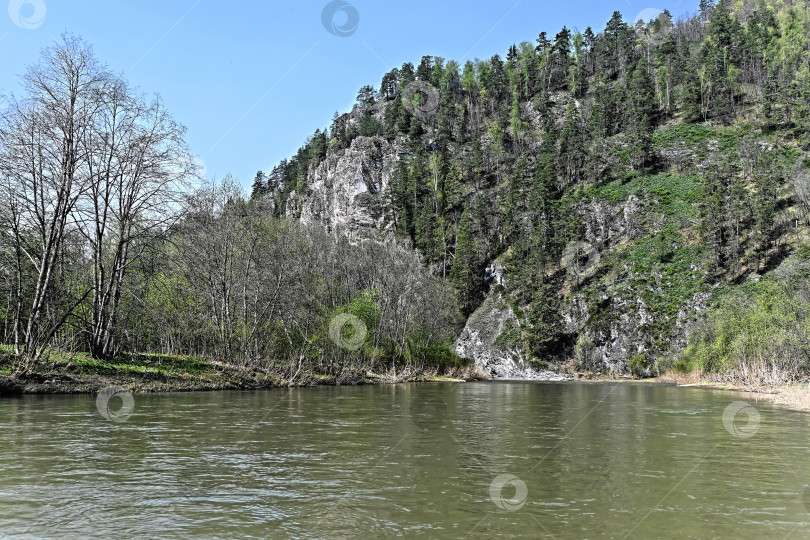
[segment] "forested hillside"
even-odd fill
[[[666,11],[651,21],[625,21],[617,11],[604,28],[540,33],[535,41],[515,43],[505,54],[463,64],[429,55],[386,73],[378,87],[363,86],[351,113],[336,115],[328,129],[316,131],[296,155],[256,177],[252,193],[277,215],[344,230],[353,237],[393,236],[417,249],[430,273],[453,284],[468,322],[458,350],[467,356],[508,354],[539,368],[551,362],[579,370],[630,370],[639,375],[667,369],[733,371],[743,366],[767,364],[792,379],[804,373],[810,335],[806,323],[807,298],[792,293],[805,287],[810,169],[810,11],[803,1],[702,1],[699,13],[676,21]],[[722,319],[732,301],[738,314],[759,320],[743,334]],[[488,343],[481,343],[482,325],[500,328]]]

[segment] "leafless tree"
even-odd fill
[[[90,319],[83,329],[93,356],[108,359],[115,350],[115,332],[125,275],[154,239],[178,220],[187,179],[194,177],[194,164],[184,142],[184,128],[170,118],[159,99],[147,100],[136,94],[97,61],[91,48],[78,38],[65,34],[24,77],[25,99],[10,98],[0,120],[0,193],[4,209],[0,218],[7,246],[3,247],[13,298],[12,333],[17,354],[23,354],[26,366],[40,358],[45,349],[88,298],[93,298]],[[68,261],[77,267],[90,262],[93,283],[80,284],[74,273],[66,273]],[[59,275],[71,276],[61,282]]]
[[[25,100],[11,98],[0,122],[0,178],[3,182],[2,190],[10,210],[5,226],[12,236],[18,275],[22,273],[24,261],[33,267],[34,283],[30,298],[24,298],[18,290],[18,304],[14,318],[15,347],[18,354],[23,353],[28,361],[36,361],[75,307],[89,292],[71,304],[67,309],[45,324],[46,301],[52,292],[57,265],[66,235],[75,225],[72,216],[79,200],[86,192],[88,185],[86,158],[81,142],[92,125],[98,104],[94,96],[96,87],[104,84],[106,74],[96,61],[90,48],[77,39],[65,35],[58,45],[46,51],[41,62],[28,70],[24,77]]]
[[[460,322],[453,289],[425,269],[417,252],[392,240],[370,239],[352,243],[343,232],[330,233],[321,227],[272,217],[259,200],[247,201],[238,185],[227,179],[223,183],[207,186],[190,197],[188,214],[172,235],[165,277],[160,278],[161,287],[152,287],[153,294],[159,295],[140,326],[159,338],[161,343],[175,343],[180,332],[184,352],[212,357],[229,364],[264,370],[288,381],[312,372],[333,375],[337,381],[354,381],[369,369],[386,368],[390,360],[395,365],[429,363],[431,351],[451,340]],[[330,320],[362,296],[372,299],[380,320],[368,327],[368,347],[362,350],[346,349],[332,341],[329,332]]]
[[[808,214],[810,210],[810,170],[804,167],[802,163],[797,163],[792,174],[792,182],[796,196],[798,200],[800,210],[802,217],[806,224],[810,224],[810,220]]]
[[[76,208],[76,218],[92,252],[93,270],[93,298],[88,340],[91,354],[96,358],[110,358],[115,352],[115,334],[125,276],[155,238],[174,225],[182,214],[182,199],[195,173],[194,161],[184,142],[184,127],[178,124],[168,115],[159,99],[148,102],[131,91],[123,81],[111,78],[94,93],[98,107],[92,123],[83,134],[81,146],[87,162],[88,182],[87,196],[80,200]]]

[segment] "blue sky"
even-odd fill
[[[652,14],[667,7],[676,16],[697,11],[698,0],[629,0],[507,1],[347,0],[331,19],[338,34],[355,13],[360,22],[344,36],[330,34],[321,20],[327,0],[272,1],[168,0],[10,0],[7,10],[0,10],[0,93],[19,92],[19,75],[65,30],[79,35],[93,45],[99,58],[145,93],[159,93],[174,117],[188,127],[188,143],[205,165],[209,178],[232,174],[248,187],[258,169],[269,170],[281,159],[292,155],[316,128],[327,128],[335,111],[346,112],[351,108],[358,89],[366,83],[378,87],[383,74],[409,60],[417,64],[424,54],[459,60],[487,58],[496,53],[505,56],[509,44],[535,40],[542,30],[553,36],[563,26],[601,30],[615,9],[621,11],[627,21],[641,13]]]

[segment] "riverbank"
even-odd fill
[[[778,384],[771,385],[765,384],[744,384],[714,379],[698,373],[686,373],[668,372],[653,380],[657,382],[671,384],[675,384],[682,387],[692,387],[722,390],[747,394],[744,398],[757,402],[761,401],[801,411],[810,411],[810,383]]]
[[[193,357],[162,355],[124,355],[114,362],[101,362],[83,354],[63,355],[52,355],[24,377],[11,378],[11,357],[7,355],[0,357],[0,396],[19,394],[71,394],[82,393],[97,394],[101,389],[112,387],[122,388],[135,393],[155,393],[224,390],[248,390],[287,387],[306,387],[323,385],[392,384],[407,382],[460,382],[489,379],[481,371],[471,367],[444,373],[414,369],[384,373],[347,373],[339,377],[313,373],[300,373],[291,378],[261,370],[229,365]],[[550,381],[631,382],[645,382],[723,390],[747,394],[744,399],[770,403],[801,411],[810,411],[810,384],[778,385],[751,385],[714,380],[699,374],[669,372],[656,378],[647,379],[621,378],[588,374],[577,374],[559,378],[537,379]]]
[[[743,398],[748,401],[769,403],[795,410],[810,412],[810,383],[804,382],[798,382],[790,384],[773,384],[732,382],[696,372],[682,373],[672,371],[656,377],[638,379],[629,375],[618,377],[604,374],[584,373],[571,374],[565,381],[612,383],[645,383],[720,390],[744,394]]]
[[[111,362],[98,361],[82,353],[69,355],[63,354],[53,355],[23,376],[12,377],[12,358],[7,355],[0,357],[0,395],[29,394],[55,394],[96,393],[103,388],[116,387],[139,393],[181,392],[215,390],[247,390],[286,387],[301,387],[344,384],[391,384],[407,382],[458,381],[485,379],[474,367],[442,373],[432,370],[409,369],[384,373],[362,372],[344,373],[338,376],[310,373],[298,373],[293,377],[248,367],[230,365],[193,357],[162,355],[124,355]]]
[[[695,372],[688,373],[668,372],[657,377],[644,379],[639,379],[628,377],[619,378],[607,376],[581,376],[576,380],[585,381],[594,381],[610,383],[647,383],[673,385],[681,387],[701,388],[727,391],[743,394],[744,400],[769,403],[800,411],[810,411],[810,384],[806,383],[780,384],[747,384],[714,379],[706,375]]]

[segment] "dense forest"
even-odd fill
[[[185,142],[185,129],[170,116],[158,98],[141,95],[102,64],[83,40],[67,35],[24,75],[24,97],[7,99],[0,120],[0,337],[17,372],[25,374],[54,351],[82,351],[107,362],[126,352],[199,356],[294,378],[303,373],[321,373],[349,381],[368,371],[456,370],[470,363],[452,348],[465,323],[497,299],[517,320],[497,338],[501,347],[518,350],[530,365],[584,371],[629,371],[637,375],[692,370],[794,379],[806,374],[810,348],[809,242],[810,218],[810,10],[802,1],[702,1],[699,13],[675,21],[667,10],[650,21],[627,22],[617,10],[603,30],[568,28],[511,46],[505,56],[460,63],[429,55],[386,73],[378,87],[361,87],[353,111],[335,115],[329,128],[316,131],[293,157],[256,176],[250,198],[230,179],[203,182]],[[390,149],[390,181],[379,190],[378,226],[360,239],[332,224],[302,217],[318,173],[364,145]],[[609,359],[606,351],[619,341],[624,352]],[[493,268],[501,268],[505,277],[493,280]]]
[[[806,323],[807,300],[790,292],[805,287],[810,169],[810,11],[804,2],[751,0],[735,2],[702,0],[699,13],[675,21],[667,10],[651,21],[627,21],[616,11],[603,30],[541,32],[535,41],[512,45],[505,54],[463,64],[430,55],[386,73],[378,87],[362,87],[353,112],[335,116],[328,129],[316,131],[297,154],[269,171],[256,174],[252,199],[266,201],[277,217],[300,217],[318,170],[366,141],[395,148],[396,163],[379,209],[382,230],[417,248],[430,272],[455,286],[464,316],[469,316],[494,294],[511,307],[520,324],[500,337],[536,363],[573,361],[577,370],[628,369],[639,374],[673,369],[736,370],[741,364],[778,362],[792,378],[805,370],[810,335]],[[637,326],[631,349],[618,365],[604,362],[605,344],[616,340],[628,313]],[[728,320],[742,305],[763,323],[743,331]],[[506,268],[507,286],[490,286],[486,270],[495,260]],[[689,330],[692,343],[685,355],[678,354],[685,344],[677,334]],[[787,278],[768,276],[779,266],[793,285],[776,286]],[[782,301],[790,304],[788,318],[772,311]],[[708,308],[713,312],[708,318],[696,316]],[[615,214],[626,217],[617,228]]]

